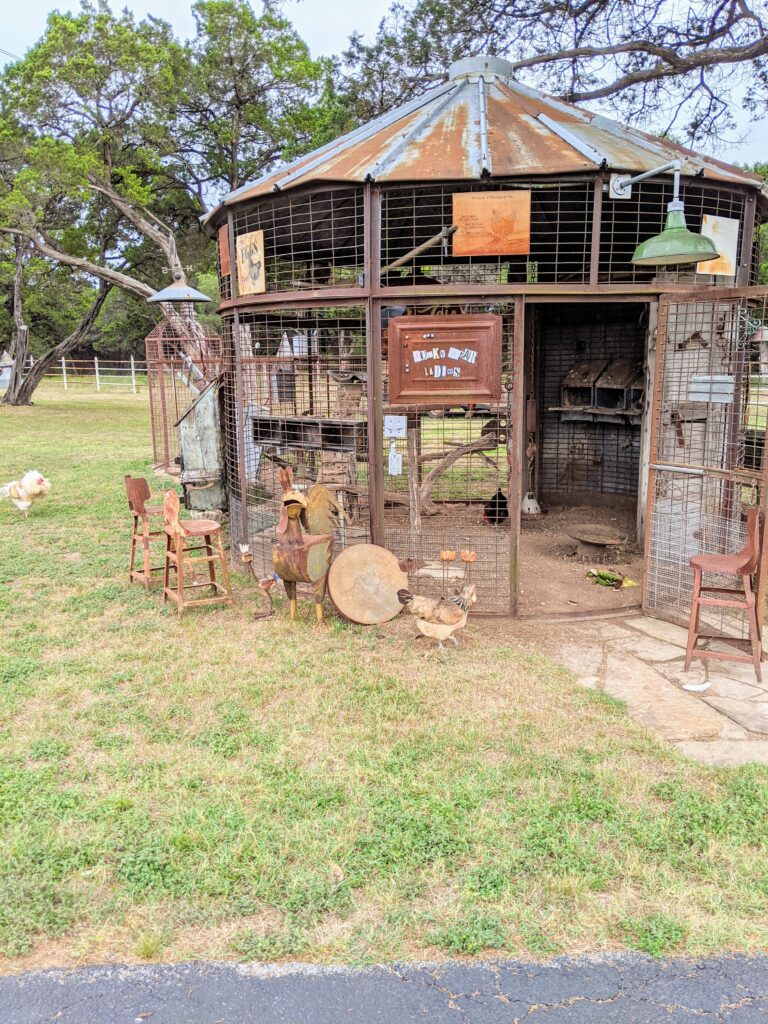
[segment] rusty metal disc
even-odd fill
[[[369,544],[355,544],[341,552],[332,563],[328,577],[328,591],[335,606],[341,615],[353,622],[360,624],[379,624],[390,620],[403,610],[397,596],[397,591],[408,586],[408,575],[400,569],[397,557],[385,548]]]
[[[618,546],[625,542],[627,536],[619,536],[613,528],[602,524],[594,523],[583,523],[574,525],[568,528],[568,534],[574,539],[583,543],[602,546]]]

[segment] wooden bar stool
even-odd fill
[[[694,571],[693,593],[684,670],[688,671],[692,658],[728,660],[753,664],[758,681],[762,681],[761,669],[762,653],[761,626],[756,607],[756,598],[750,581],[757,568],[760,549],[760,510],[752,507],[747,515],[747,539],[745,545],[734,555],[698,555],[691,558],[690,564]],[[727,638],[728,642],[749,643],[751,647],[751,655],[698,650],[696,646],[698,639],[724,639],[720,637],[699,633],[700,610],[702,606],[741,609],[747,612],[749,639],[735,640]],[[702,587],[702,576],[704,572],[741,578],[742,584],[740,588]]]
[[[124,480],[129,507],[133,520],[130,554],[129,582],[141,582],[148,591],[153,583],[153,574],[163,572],[163,565],[151,566],[150,541],[164,537],[164,529],[151,529],[151,517],[163,517],[163,506],[147,504],[151,497],[149,485],[146,479],[125,475]],[[141,568],[136,568],[136,552],[140,540],[143,554]]]
[[[233,600],[226,555],[222,543],[220,525],[212,520],[181,520],[179,495],[173,490],[169,490],[165,492],[163,506],[166,541],[164,576],[164,602],[170,599],[176,603],[179,614],[186,608],[220,603],[231,604]],[[186,592],[210,586],[213,595],[205,598],[187,597]],[[196,566],[202,564],[207,565],[209,579],[199,580],[196,575]],[[197,539],[203,542],[195,546],[190,546],[189,541]],[[221,573],[221,582],[217,575],[217,563]]]

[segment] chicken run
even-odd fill
[[[222,334],[210,354],[191,357],[182,340],[155,330],[149,374],[157,462],[171,468],[179,431],[194,434],[195,406],[212,401],[205,382],[218,381],[219,395],[206,436],[222,439],[207,471],[185,450],[180,469],[190,508],[205,497],[206,474],[218,479],[227,504],[233,553],[241,548],[266,597],[286,543],[306,551],[306,532],[285,537],[284,481],[297,496],[287,516],[298,531],[312,493],[324,495],[335,520],[319,529],[328,560],[362,544],[391,551],[408,584],[398,588],[439,603],[474,587],[476,614],[580,615],[642,604],[648,613],[685,622],[690,606],[692,554],[738,550],[750,506],[766,507],[765,431],[768,415],[766,289],[757,287],[757,231],[768,205],[759,176],[639,133],[519,85],[503,59],[476,57],[452,65],[444,83],[396,110],[228,195],[202,222],[217,243]],[[660,266],[636,256],[684,206],[686,226],[717,259]],[[641,587],[594,586],[588,570],[604,567]],[[289,585],[321,597],[321,579],[304,570]],[[712,628],[739,635],[737,617],[722,614]],[[757,584],[765,597],[763,566]]]

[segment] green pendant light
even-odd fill
[[[661,233],[648,239],[637,246],[631,261],[634,266],[664,266],[696,263],[717,258],[719,254],[712,240],[706,236],[689,231],[686,225],[683,202],[677,198],[668,204],[665,228]]]
[[[634,266],[668,266],[697,263],[717,258],[719,254],[712,240],[701,234],[695,233],[687,229],[684,212],[684,205],[680,198],[680,160],[674,160],[664,165],[631,177],[618,174],[611,176],[609,194],[612,199],[626,199],[631,196],[631,185],[669,170],[674,170],[673,200],[668,204],[665,226],[661,233],[646,240],[638,245],[631,260]]]

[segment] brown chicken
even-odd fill
[[[440,649],[444,650],[444,641],[449,639],[458,646],[458,640],[454,634],[465,626],[470,608],[476,603],[476,588],[474,584],[467,584],[460,593],[449,598],[439,599],[416,595],[405,589],[398,590],[398,599],[414,617],[417,629],[422,636],[437,640]]]

